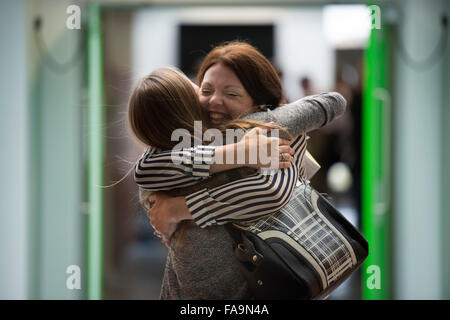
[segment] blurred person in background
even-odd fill
[[[313,87],[311,79],[307,76],[305,76],[300,79],[300,86],[302,90],[303,94],[303,96],[308,96],[319,93],[313,88]]]
[[[353,65],[345,64],[338,68],[336,74],[334,90],[342,95],[347,100],[347,108],[345,113],[341,117],[319,132],[312,132],[310,141],[309,149],[321,166],[322,170],[316,175],[311,183],[319,190],[332,194],[337,200],[350,201],[351,205],[355,207],[356,211],[360,213],[361,199],[360,191],[361,167],[361,162],[360,158],[361,150],[361,108],[362,99],[360,74]],[[332,171],[331,169],[335,164],[343,165],[351,176],[349,184],[336,189],[330,180]]]

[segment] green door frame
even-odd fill
[[[101,6],[97,3],[90,3],[87,8],[88,13],[87,29],[87,72],[88,94],[88,157],[87,172],[89,213],[87,225],[87,259],[86,298],[95,300],[102,299],[103,253],[103,191],[101,187],[103,184],[103,155],[104,151],[103,132],[103,120],[104,116],[103,103],[103,72],[102,49],[101,22]]]
[[[392,27],[382,21],[381,29],[372,28],[367,48],[364,55],[364,86],[362,120],[362,231],[369,243],[369,255],[364,264],[362,270],[363,277],[362,286],[363,299],[377,300],[382,299],[390,299],[392,295],[391,275],[392,267],[392,262],[390,258],[392,245],[390,237],[392,205],[391,198],[391,143],[392,139],[391,130],[391,122],[392,112],[391,108],[390,73],[391,68],[390,54],[392,39]]]

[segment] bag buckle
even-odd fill
[[[259,266],[261,262],[263,257],[260,253],[256,251],[253,245],[250,241],[247,240],[248,248],[245,243],[238,243],[237,245],[237,249],[236,256],[240,261],[247,262],[251,262],[254,266]]]

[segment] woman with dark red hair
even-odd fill
[[[288,201],[289,197],[281,197],[275,201],[264,201],[274,189],[269,187],[259,188],[259,185],[271,186],[261,174],[255,173],[234,182],[225,181],[223,186],[196,190],[191,183],[199,181],[198,176],[193,175],[193,167],[172,167],[170,154],[158,154],[153,151],[145,153],[138,163],[135,176],[144,197],[154,203],[148,213],[154,228],[165,240],[169,250],[161,293],[161,299],[246,299],[251,298],[244,278],[240,272],[232,251],[232,240],[223,224],[235,221],[250,221],[277,210]],[[247,43],[233,42],[215,48],[207,55],[199,69],[197,80],[199,100],[210,126],[222,129],[231,122],[241,118],[254,121],[272,122],[286,129],[294,138],[293,146],[297,154],[296,159],[297,175],[305,175],[303,158],[306,144],[305,133],[325,125],[344,112],[346,103],[342,96],[337,93],[322,94],[305,98],[291,104],[282,106],[285,100],[280,79],[272,64],[255,48]],[[149,191],[167,190],[176,187],[182,187],[184,183],[192,188],[192,193],[186,196],[172,197],[159,192],[150,195]],[[279,186],[285,185],[281,173],[277,179]],[[192,148],[188,157],[194,158],[196,150]]]

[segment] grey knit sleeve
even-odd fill
[[[293,136],[297,136],[324,126],[343,114],[346,108],[346,100],[342,95],[336,92],[323,93],[306,97],[289,104],[278,107],[273,110],[262,111],[247,115],[244,119],[257,120],[267,122],[272,121],[288,130]]]

